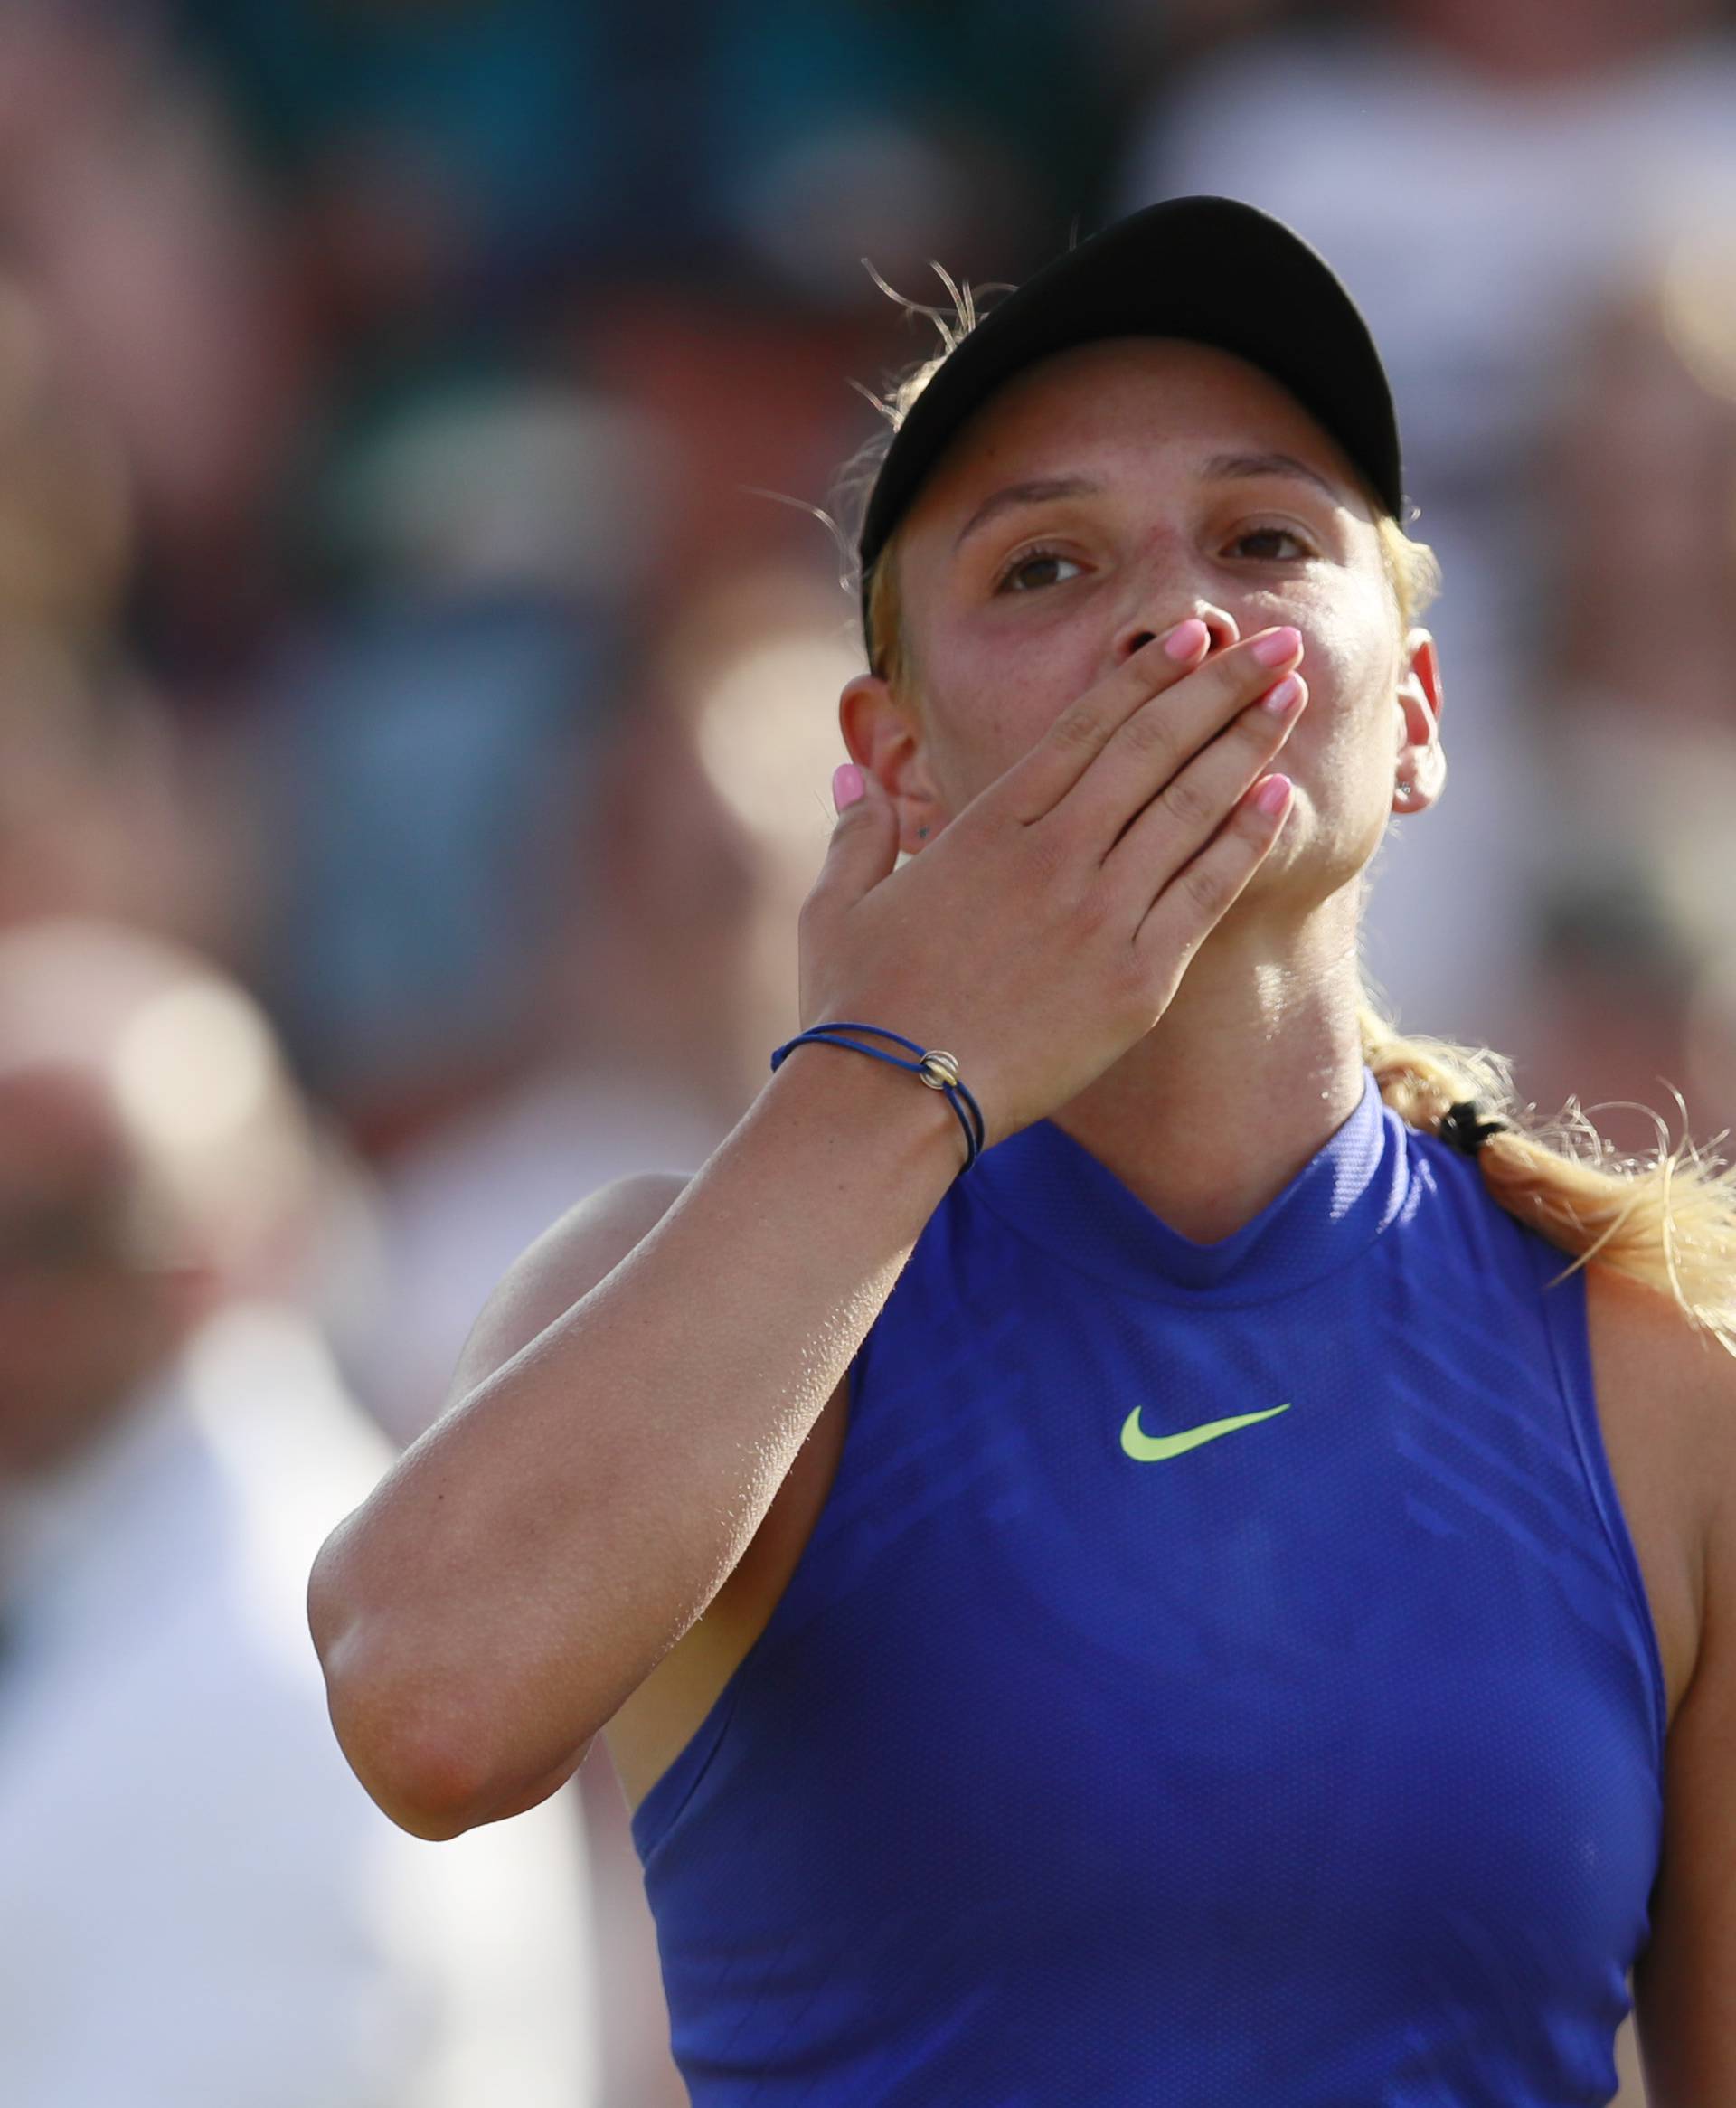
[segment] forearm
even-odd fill
[[[800,1444],[843,1375],[962,1158],[962,1140],[948,1105],[907,1073],[838,1049],[798,1049],[685,1192],[620,1262],[429,1430],[328,1544],[315,1572],[309,1603],[340,1738],[363,1782],[398,1820],[425,1829],[505,1810],[573,1764],[583,1745],[703,1612],[749,1546]]]

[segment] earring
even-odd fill
[[[1397,782],[1397,791],[1401,796],[1408,799],[1414,794],[1414,786],[1412,782],[1407,780],[1401,780]]]

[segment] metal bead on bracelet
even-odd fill
[[[811,1041],[848,1047],[915,1073],[927,1086],[944,1092],[959,1121],[967,1147],[966,1172],[974,1165],[985,1146],[986,1128],[978,1103],[960,1077],[957,1057],[945,1050],[925,1050],[916,1042],[886,1028],[854,1021],[836,1021],[807,1029],[773,1052],[769,1064],[774,1073],[794,1047]],[[851,1032],[872,1033],[906,1047],[919,1058],[912,1060],[842,1035]]]

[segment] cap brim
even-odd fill
[[[859,551],[864,604],[873,563],[941,454],[973,412],[1013,375],[1039,359],[1088,342],[1122,335],[1177,336],[1207,343],[1245,358],[1280,382],[1339,444],[1391,515],[1402,517],[1402,458],[1391,388],[1369,329],[1354,302],[1324,259],[1283,222],[1237,200],[1202,196],[1167,200],[1136,213],[1062,255],[995,305],[951,352],[907,413],[882,460],[863,519]]]

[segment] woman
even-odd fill
[[[963,336],[902,405],[861,538],[871,670],[844,691],[838,827],[801,923],[803,1023],[869,1048],[948,1051],[965,1088],[805,1039],[697,1177],[636,1178],[580,1205],[526,1253],[477,1323],[443,1418],[321,1555],[310,1599],[339,1735],[369,1791],[407,1828],[442,1837],[534,1804],[569,1776],[600,1728],[635,1807],[681,2062],[697,2103],[1549,2103],[1607,2100],[1632,1964],[1656,2108],[1736,2099],[1736,1820],[1727,1778],[1736,1735],[1736,1386],[1730,1187],[1695,1162],[1599,1169],[1497,1117],[1498,1071],[1397,1036],[1366,1007],[1355,959],[1362,877],[1388,822],[1440,794],[1440,674],[1415,608],[1428,560],[1401,535],[1399,443],[1380,362],[1343,287],[1288,229],[1226,200],[1158,205],[1071,251]]]

